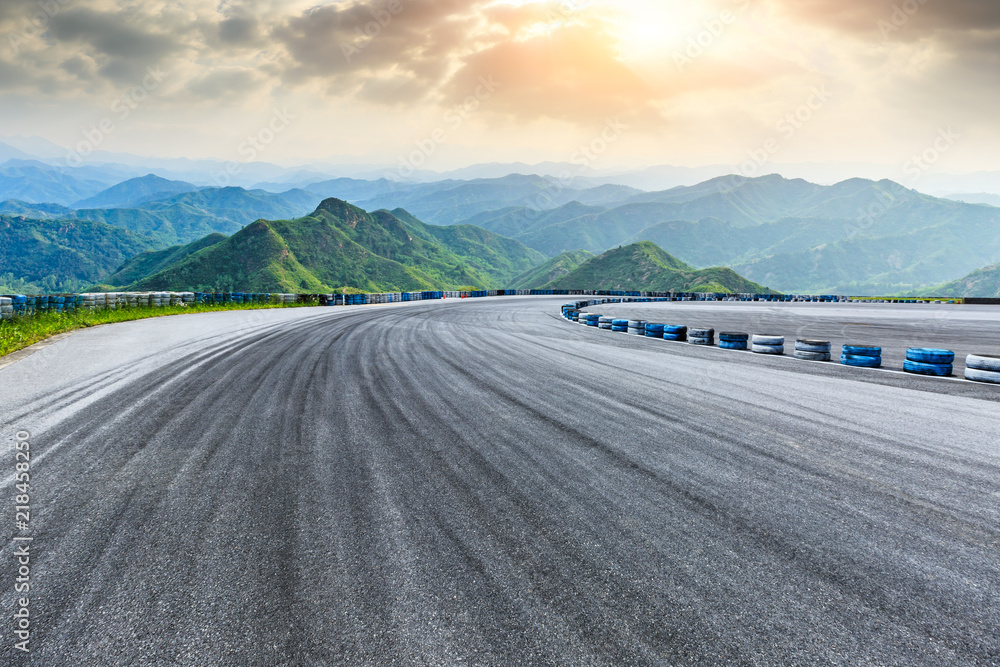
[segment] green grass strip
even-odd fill
[[[294,304],[282,304],[232,303],[228,304],[194,304],[154,307],[145,306],[95,310],[77,309],[62,312],[44,311],[0,321],[0,357],[7,355],[58,334],[77,329],[113,323],[173,315],[221,311],[265,309],[316,306],[316,303]]]

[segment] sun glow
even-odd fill
[[[683,48],[688,37],[697,33],[702,27],[701,23],[705,18],[706,3],[677,0],[634,0],[628,3],[609,3],[609,29],[618,41],[618,46],[624,60],[642,62],[667,58]]]
[[[609,0],[564,0],[556,3],[550,0],[498,0],[495,6],[520,7],[535,7],[541,10],[539,20],[521,28],[517,35],[518,39],[531,39],[545,36],[563,27],[574,25],[586,25],[595,28],[595,39],[613,39],[622,59],[629,62],[650,64],[683,49],[689,37],[697,34],[711,18],[711,2],[684,0],[632,0],[628,2],[613,2]]]

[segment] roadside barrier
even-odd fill
[[[862,345],[842,345],[841,364],[850,366],[859,367],[877,368],[881,367],[881,348],[876,346]]]
[[[611,323],[611,330],[617,332],[627,333],[628,329],[628,320],[624,319],[614,319]]]
[[[714,345],[715,330],[711,328],[689,328],[687,332],[687,340],[689,344],[695,345],[710,346]]]
[[[966,366],[965,377],[970,380],[996,384],[1000,384],[1000,356],[983,354],[971,354],[966,357]]]
[[[751,340],[751,351],[757,354],[780,355],[784,355],[784,337],[770,334],[754,334]]]
[[[664,325],[663,340],[682,342],[686,341],[688,327],[683,325]]]
[[[721,332],[719,335],[719,347],[723,349],[734,350],[748,350],[749,334],[741,332]]]
[[[647,322],[644,320],[629,320],[627,324],[628,333],[632,335],[645,336],[645,329]]]
[[[904,365],[904,371],[916,374],[938,376],[949,376],[953,374],[953,365],[955,352],[948,350],[925,348],[908,348]]]
[[[644,328],[644,334],[646,337],[662,339],[664,334],[664,325],[659,323],[647,323]]]
[[[795,358],[807,361],[830,361],[832,345],[830,341],[823,341],[808,339],[798,339],[795,344],[795,348],[793,355]]]

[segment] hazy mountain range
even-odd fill
[[[122,166],[65,168],[16,157],[0,166],[0,210],[12,223],[40,229],[42,221],[94,221],[134,233],[128,240],[150,251],[190,244],[213,234],[232,235],[258,220],[274,221],[303,219],[327,198],[337,198],[369,211],[402,209],[421,224],[473,226],[515,240],[540,254],[523,279],[541,280],[547,272],[530,273],[547,259],[578,249],[597,255],[616,247],[649,240],[694,269],[727,266],[748,279],[785,292],[869,294],[910,293],[948,284],[948,289],[961,289],[961,277],[1000,261],[1000,208],[989,205],[990,193],[935,198],[887,181],[852,179],[828,186],[772,175],[756,178],[727,176],[665,190],[645,191],[622,184],[511,173],[497,178],[448,179],[431,182],[401,182],[383,178],[322,178],[323,173],[300,170],[292,176],[319,179],[280,191],[210,186],[151,174],[118,180]],[[89,280],[95,271],[62,272],[52,269],[55,282]],[[22,276],[16,262],[3,261],[0,275]],[[573,264],[563,256],[558,271]],[[492,173],[488,165],[479,167],[479,173]]]

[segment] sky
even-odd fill
[[[410,169],[446,170],[481,162],[570,161],[596,169],[665,165],[733,164],[748,176],[766,172],[772,163],[870,162],[882,165],[899,180],[930,170],[961,172],[996,169],[1000,148],[1000,2],[989,0],[698,0],[544,2],[529,0],[344,0],[336,2],[257,0],[3,0],[0,7],[0,135],[42,136],[67,148],[67,161],[85,160],[92,150],[286,164],[316,160],[396,165],[401,174]]]

